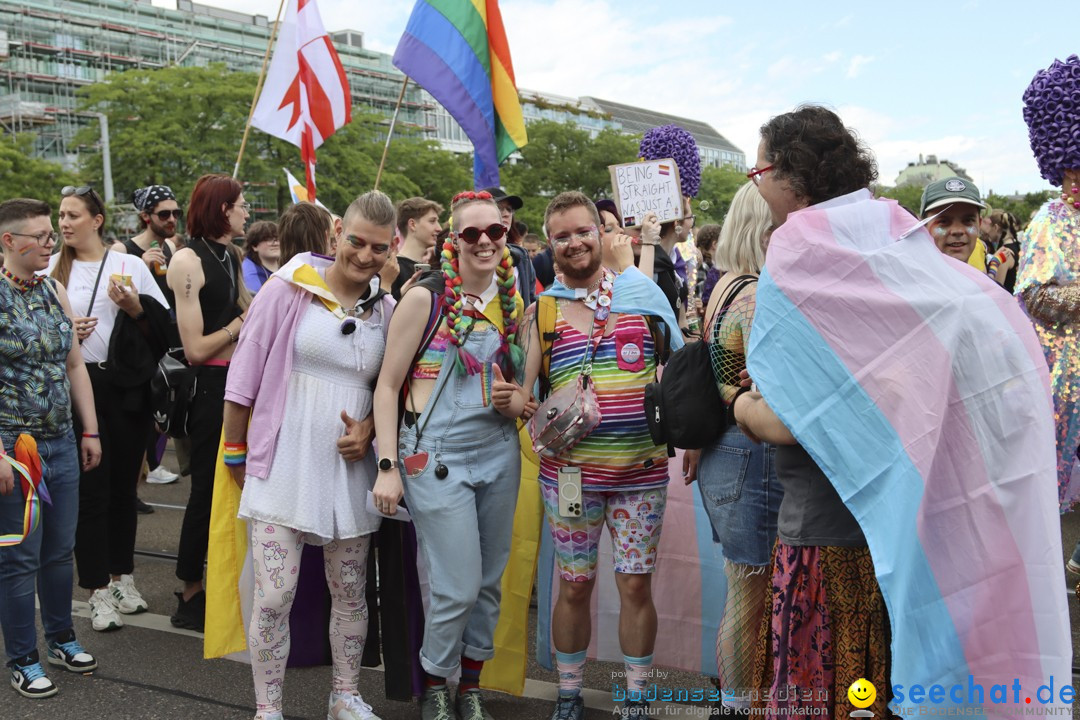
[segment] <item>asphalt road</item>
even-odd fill
[[[231,660],[203,660],[201,635],[172,628],[168,619],[175,607],[173,592],[180,589],[171,560],[140,554],[136,559],[136,583],[151,607],[147,614],[124,617],[127,626],[116,632],[96,633],[90,627],[86,591],[74,587],[76,631],[81,641],[100,661],[98,672],[85,677],[54,669],[49,674],[61,690],[56,697],[38,701],[24,700],[8,688],[0,687],[0,720],[43,720],[85,718],[128,720],[185,718],[250,719],[255,714],[250,666]],[[155,506],[155,514],[139,517],[138,550],[174,555],[189,487],[188,477],[172,485],[140,485],[140,497]],[[519,698],[487,692],[491,714],[499,720],[548,720],[557,688],[557,675],[530,662],[525,696]],[[330,683],[330,667],[288,669],[283,693],[286,718],[324,718]],[[588,663],[586,681],[587,719],[596,720],[613,716],[610,690],[613,671],[622,670],[621,665]],[[383,720],[413,720],[418,717],[417,705],[384,700],[382,670],[362,669],[360,691]],[[655,705],[653,717],[705,717],[710,713],[707,705]],[[1073,513],[1062,518],[1063,555],[1068,555],[1080,537],[1080,514]],[[661,683],[671,687],[711,687],[701,675],[674,672]],[[1074,653],[1080,645],[1080,608],[1071,587],[1060,589],[1070,597]],[[177,469],[171,451],[166,455],[166,466]],[[1080,577],[1070,575],[1066,580],[1075,586]],[[1080,705],[1075,705],[1074,716],[1080,717]]]

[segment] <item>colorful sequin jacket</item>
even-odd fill
[[[1034,320],[1040,335],[1062,336],[1073,333],[1073,327],[1063,327],[1080,323],[1080,214],[1069,208],[1059,200],[1052,200],[1041,207],[1021,237],[1022,252],[1015,290],[1022,298],[1028,313]]]

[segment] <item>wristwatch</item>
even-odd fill
[[[378,463],[378,467],[380,471],[388,471],[392,469],[397,468],[398,464],[397,460],[389,458],[381,458]]]

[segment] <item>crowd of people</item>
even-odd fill
[[[71,616],[73,556],[95,632],[122,628],[124,616],[149,610],[135,583],[136,487],[144,461],[157,467],[162,441],[151,415],[151,380],[164,353],[179,346],[196,379],[187,418],[191,488],[178,545],[175,626],[202,632],[206,625],[205,569],[219,460],[240,491],[237,516],[248,523],[254,586],[244,602],[257,720],[280,720],[300,562],[305,546],[321,548],[331,608],[325,630],[334,666],[327,715],[334,720],[375,719],[377,703],[358,694],[359,667],[369,632],[370,562],[376,532],[405,510],[411,518],[427,583],[417,692],[422,720],[486,720],[483,665],[497,655],[495,636],[521,492],[538,494],[557,579],[550,634],[559,687],[551,720],[584,718],[584,670],[594,630],[591,614],[604,532],[610,537],[625,685],[624,717],[647,717],[658,625],[653,579],[665,556],[661,540],[673,467],[696,488],[723,560],[727,592],[714,648],[723,713],[796,704],[844,718],[847,687],[862,677],[880,689],[870,710],[883,717],[892,698],[890,610],[880,580],[883,557],[846,487],[857,473],[807,428],[818,407],[793,411],[769,368],[785,361],[782,343],[761,342],[759,325],[777,322],[783,258],[817,251],[797,229],[856,208],[866,234],[888,203],[868,196],[877,174],[874,157],[832,110],[806,105],[763,124],[756,160],[722,224],[694,228],[695,173],[684,173],[682,217],[624,228],[616,203],[568,189],[549,200],[540,233],[514,219],[524,201],[497,188],[460,192],[445,207],[429,197],[393,201],[380,191],[363,192],[339,217],[314,204],[296,203],[275,222],[254,222],[240,182],[221,174],[201,177],[184,205],[165,184],[142,188],[132,197],[143,231],[121,244],[105,242],[106,205],[93,187],[63,187],[57,197],[0,202],[0,376],[0,532],[25,531],[0,549],[0,622],[14,690],[30,699],[56,694],[38,654],[34,614],[36,590],[50,665],[85,674],[99,663],[74,634]],[[1060,509],[1071,508],[1073,467],[1080,444],[1080,375],[1070,341],[1080,316],[1080,159],[1075,146],[1048,136],[1054,120],[1035,97],[1025,111],[1044,178],[1063,189],[1028,222],[987,206],[973,182],[955,176],[930,183],[908,228],[886,224],[893,242],[935,243],[948,271],[990,293],[1003,308],[996,343],[1037,333],[1050,368]],[[687,342],[705,344],[724,428],[707,444],[677,449],[657,440],[645,409],[648,388]],[[22,523],[38,479],[50,497],[33,527]],[[1036,476],[1017,503],[1039,502],[1054,480]],[[36,457],[38,478],[21,480],[12,462]],[[680,157],[661,142],[678,134],[667,129],[648,144],[661,157]],[[850,295],[878,287],[853,268]],[[1011,382],[1040,393],[1038,375],[1016,375]],[[793,699],[779,692],[791,686],[821,691]],[[539,470],[527,485],[521,471],[531,461]],[[1067,567],[1080,573],[1080,546]],[[62,239],[52,229],[55,202]],[[919,283],[918,265],[902,269]]]

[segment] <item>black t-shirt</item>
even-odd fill
[[[654,279],[668,300],[677,318],[680,299],[680,288],[682,284],[676,272],[674,264],[669,255],[660,244],[655,249],[654,272]]]
[[[394,299],[400,301],[401,297],[401,288],[412,276],[415,272],[417,261],[400,255],[398,255],[397,260],[399,267],[399,273],[391,288],[391,294]]]
[[[841,498],[832,483],[801,445],[777,445],[775,455],[777,476],[784,490],[778,517],[778,537],[788,546],[829,546],[866,547],[866,540],[858,523]]]
[[[175,299],[174,294],[168,286],[165,274],[158,274],[151,270],[151,273],[163,294],[169,302],[171,307],[175,308]],[[131,239],[123,240],[123,244],[127,250],[128,254],[141,259],[145,252],[142,248]],[[165,257],[167,263],[171,260],[173,253],[167,242],[160,245]]]

